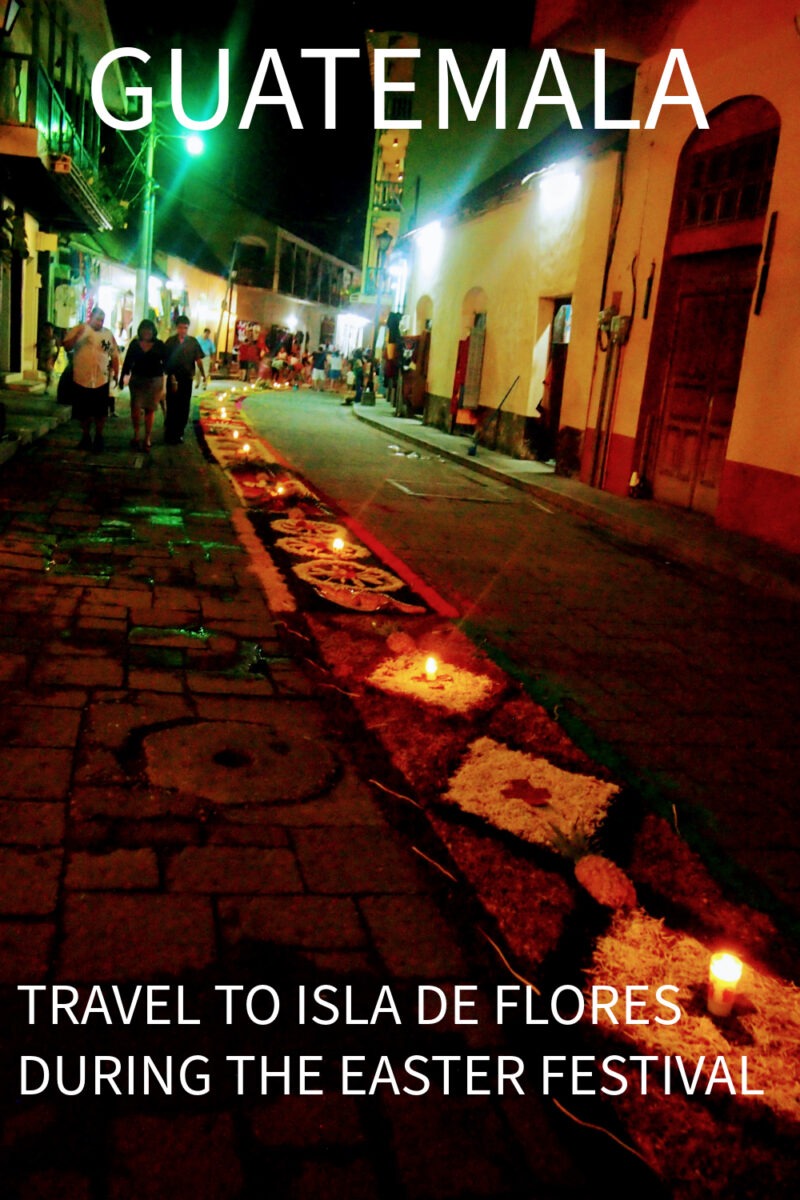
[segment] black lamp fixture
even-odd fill
[[[2,37],[10,36],[22,5],[20,0],[0,0],[0,12],[2,12]]]
[[[380,234],[376,235],[378,269],[380,270],[384,259],[393,239],[391,233],[385,228]]]

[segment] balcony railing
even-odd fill
[[[33,127],[42,138],[51,158],[67,155],[83,175],[96,176],[98,169],[99,146],[96,118],[88,98],[58,88],[50,78],[42,64],[23,54],[0,52],[0,124]]]
[[[374,182],[373,207],[386,211],[398,212],[402,211],[403,182],[382,180]]]

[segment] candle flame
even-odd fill
[[[737,984],[741,977],[743,966],[741,960],[733,954],[726,952],[722,952],[712,955],[710,967],[711,974],[721,981],[730,984]]]
[[[235,440],[239,437],[239,432],[238,430],[234,430],[232,435]]]
[[[344,548],[344,541],[341,537],[337,537],[333,539],[332,546],[333,550],[337,553],[341,552]]]
[[[425,673],[428,680],[435,680],[437,674],[438,666],[436,658],[431,656],[426,659],[425,668]]]

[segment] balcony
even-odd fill
[[[390,212],[402,212],[403,183],[399,182],[383,180],[384,181],[375,181],[373,193],[373,208]]]
[[[57,225],[108,229],[112,227],[91,185],[98,174],[99,146],[98,119],[88,98],[56,86],[41,63],[26,54],[0,52],[0,154],[12,170],[16,191],[25,205]]]

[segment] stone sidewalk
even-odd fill
[[[129,423],[121,419],[107,424],[105,453],[80,453],[75,424],[64,425],[5,465],[0,480],[0,674],[4,700],[0,722],[0,978],[2,982],[2,1170],[8,1196],[81,1198],[216,1197],[562,1197],[582,1195],[602,1175],[658,1189],[633,1157],[569,1122],[537,1094],[465,1095],[464,1059],[479,1054],[494,1072],[498,1056],[551,1051],[552,1041],[494,1024],[417,1026],[414,1016],[418,985],[477,984],[480,998],[511,980],[477,934],[473,915],[454,903],[445,878],[411,844],[426,831],[390,822],[363,776],[353,716],[303,672],[263,591],[264,564],[239,540],[231,492],[193,440],[138,456],[128,449]],[[399,1070],[408,1054],[424,1056],[433,1082],[422,1096],[398,1095],[385,1079],[368,1092],[382,1054]],[[298,1095],[297,1063],[314,1055],[320,1095]],[[342,1096],[342,1056],[365,1056],[363,1080]],[[454,1056],[454,1094],[444,1095],[440,1056]],[[99,1056],[118,1081],[95,1090],[92,1073]],[[142,1014],[136,984],[156,985],[149,1022]],[[153,1075],[145,1096],[145,1063],[173,1079],[168,1093]],[[30,1057],[29,1097],[19,1097],[22,1055]],[[21,985],[41,985],[32,1021]],[[125,1008],[137,1001],[128,1021],[119,1013],[114,984]],[[307,996],[306,1024],[299,1024],[300,996]],[[73,1008],[51,1011],[52,995]]]

